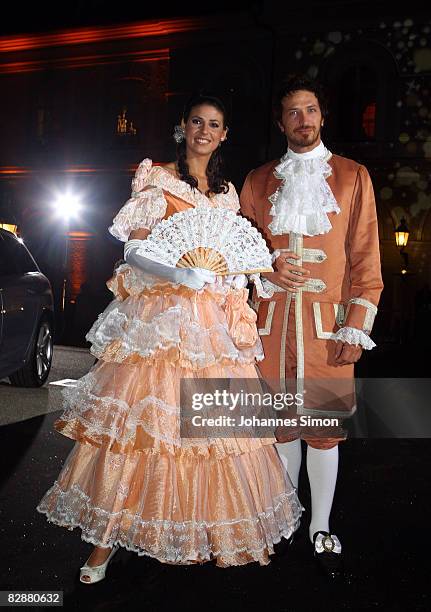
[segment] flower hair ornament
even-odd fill
[[[177,144],[180,144],[185,138],[184,122],[182,121],[180,125],[175,125],[174,130],[173,137]]]

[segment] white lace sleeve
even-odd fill
[[[350,344],[359,345],[366,350],[370,350],[376,346],[376,345],[367,334],[363,331],[356,328],[348,327],[343,327],[337,331],[335,335],[336,336],[335,340],[338,340]]]
[[[235,212],[239,212],[240,206],[238,194],[233,183],[229,182],[228,184],[229,188],[226,194],[221,193],[217,195],[217,206],[229,209]]]
[[[259,273],[254,273],[249,275],[249,280],[255,284],[257,296],[263,298],[270,298],[272,297],[274,292],[268,291],[264,289],[261,278]]]
[[[131,231],[142,228],[151,229],[165,216],[167,204],[161,187],[152,186],[148,177],[152,164],[151,160],[145,159],[139,166],[132,181],[132,191],[131,196],[117,214],[113,220],[112,224],[109,228],[109,232],[118,239],[124,242],[128,241]]]
[[[239,196],[233,183],[229,182],[229,189],[228,194],[230,197],[230,208],[236,212],[239,212],[240,208]]]

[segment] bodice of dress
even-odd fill
[[[129,238],[130,233],[134,230],[145,228],[151,230],[162,220],[167,218],[173,214],[192,207],[207,206],[223,208],[237,212],[240,206],[237,192],[233,184],[229,183],[228,193],[220,193],[209,197],[186,183],[176,178],[169,172],[162,167],[153,165],[151,159],[144,159],[139,165],[133,178],[131,196],[113,219],[113,223],[109,229],[110,233],[120,240],[126,242]],[[127,263],[117,268],[114,275],[108,282],[109,289],[120,299],[128,295],[138,295],[146,288],[151,287],[160,282],[152,276],[136,268],[131,268]],[[227,285],[224,278],[218,276],[215,289],[222,290]]]
[[[87,335],[87,339],[93,344],[92,351],[99,358],[109,353],[110,359],[123,360],[133,353],[147,357],[155,354],[156,348],[179,347],[183,362],[193,367],[209,364],[227,358],[235,362],[242,361],[249,362],[263,357],[256,327],[256,315],[247,303],[248,291],[244,286],[236,283],[234,277],[217,275],[215,282],[207,285],[198,292],[187,287],[153,276],[126,263],[117,268],[106,284],[116,298],[100,316]],[[132,193],[130,198],[115,217],[109,231],[120,240],[127,241],[131,232],[135,229],[145,228],[152,230],[159,222],[173,214],[192,207],[215,206],[235,211],[239,211],[239,200],[234,186],[230,183],[228,192],[214,195],[210,198],[174,177],[161,167],[153,166],[151,160],[145,160],[139,165],[132,183]],[[198,347],[202,356],[197,359],[194,347]]]
[[[176,178],[162,167],[153,165],[151,159],[145,159],[139,164],[132,182],[132,189],[131,196],[117,214],[109,230],[112,235],[124,242],[128,240],[131,231],[142,228],[152,229],[157,223],[175,213],[191,207],[208,206],[224,208],[235,211],[239,211],[239,198],[234,186],[231,182],[227,193],[220,193],[209,197],[186,183]]]
[[[184,209],[184,203],[194,207],[203,206],[209,206],[239,211],[239,200],[238,195],[232,183],[229,183],[229,188],[227,193],[221,193],[208,197],[197,189],[193,189],[190,185],[176,178],[161,166],[151,166],[143,185],[149,185],[162,190],[166,200],[174,200],[176,204],[177,208],[176,212]],[[144,160],[140,166],[146,162],[148,160]]]

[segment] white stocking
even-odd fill
[[[312,515],[309,529],[310,541],[317,530],[329,531],[329,518],[331,510],[337,478],[339,453],[337,445],[329,449],[316,449],[308,445],[307,450],[307,470],[309,479],[311,495]]]
[[[294,487],[298,488],[299,473],[300,471],[302,455],[301,445],[301,441],[299,438],[290,442],[280,443],[276,443],[275,445],[281,460],[285,468]]]

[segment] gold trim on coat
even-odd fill
[[[327,259],[327,255],[324,251],[320,249],[304,248],[303,251],[303,263],[320,263]]]
[[[281,392],[287,393],[286,382],[286,342],[288,321],[290,308],[292,301],[292,294],[287,291],[286,300],[283,317],[283,321],[281,337],[280,352],[280,359],[279,372],[280,376]]]
[[[323,250],[319,249],[307,248],[303,248],[303,255],[302,259],[304,263],[321,263],[327,259],[327,255]],[[292,249],[277,249],[277,250],[281,256],[281,253],[290,251]],[[295,264],[297,260],[287,258],[287,262]]]
[[[271,331],[272,322],[275,309],[276,301],[270,301],[268,305],[268,310],[266,318],[264,328],[258,328],[258,334],[261,336],[270,335]],[[257,304],[256,314],[258,311],[261,303],[260,300]]]
[[[347,307],[346,318],[347,318],[350,308],[351,304],[356,304],[362,306],[366,308],[366,312],[363,325],[363,331],[369,334],[371,332],[374,322],[375,317],[379,309],[372,303],[364,298],[351,298],[348,303]]]
[[[313,302],[313,309],[316,332],[317,338],[322,339],[329,339],[336,340],[337,338],[335,333],[326,331],[323,330],[323,326],[321,313],[320,302]],[[340,328],[343,324],[345,311],[344,310],[344,304],[333,303],[334,310],[336,323]]]

